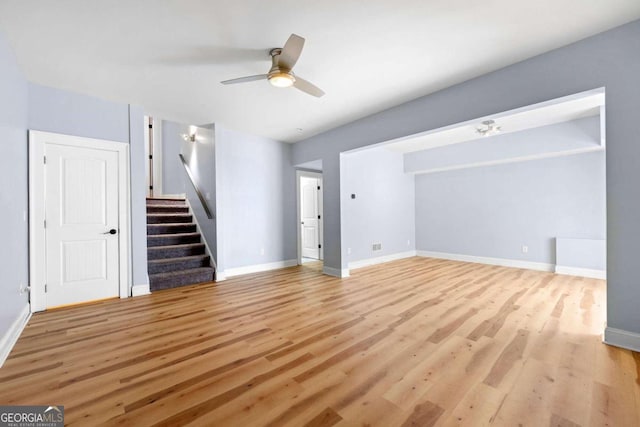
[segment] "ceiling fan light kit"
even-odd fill
[[[268,80],[270,84],[276,87],[283,88],[289,87],[293,86],[295,82],[295,78],[292,74],[283,72],[278,72],[268,75]]]
[[[497,126],[496,122],[493,120],[487,120],[482,122],[480,127],[476,128],[476,132],[482,136],[482,137],[486,137],[494,135],[501,132],[501,126]]]
[[[244,77],[223,81],[220,83],[227,85],[267,79],[271,85],[275,87],[282,88],[293,87],[315,97],[320,97],[324,95],[324,91],[319,88],[308,81],[294,75],[292,70],[301,54],[304,45],[305,39],[293,33],[282,48],[273,48],[269,53],[272,60],[272,65],[268,73],[257,75]]]

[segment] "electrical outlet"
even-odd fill
[[[260,250],[260,255],[264,256],[265,254],[265,250],[263,246]]]
[[[528,247],[529,246],[523,245],[521,251],[522,249],[522,253],[528,253]]]
[[[382,250],[382,244],[380,243],[374,243],[372,246],[372,251],[378,251]]]
[[[349,256],[352,252],[352,249],[351,248],[347,248],[347,253]]]
[[[410,246],[411,245],[411,241],[409,238],[407,241],[407,246]]]

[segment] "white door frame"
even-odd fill
[[[317,178],[322,180],[323,176],[321,172],[315,172],[299,170],[296,170],[296,208],[297,252],[297,261],[298,265],[302,265],[302,250],[301,219],[300,178],[305,177]],[[318,208],[320,213],[321,218],[318,224],[319,241],[321,246],[320,251],[320,260],[324,260],[324,253],[323,224],[324,220],[323,203],[323,184],[322,182],[319,197],[319,204]]]
[[[154,157],[152,158],[153,188],[154,196],[157,197],[163,195],[163,155],[162,124],[162,120],[152,117],[152,124],[153,152],[149,153]],[[144,130],[148,132],[148,128]]]
[[[117,152],[119,165],[118,171],[119,201],[119,267],[120,271],[119,284],[119,294],[122,299],[129,296],[132,282],[130,263],[131,246],[130,231],[130,187],[129,144],[118,142],[30,130],[29,135],[29,249],[30,297],[31,313],[46,310],[46,297],[45,292],[46,270],[45,207],[45,166],[44,162],[45,144],[52,144],[76,147],[91,148]]]

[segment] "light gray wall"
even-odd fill
[[[27,304],[27,295],[19,293],[20,285],[28,285],[28,228],[25,216],[28,208],[27,141],[28,89],[27,82],[17,64],[12,50],[9,46],[3,33],[0,32],[0,95],[0,143],[2,150],[0,158],[0,219],[3,229],[3,245],[0,245],[0,269],[2,276],[0,283],[0,340],[5,334]]]
[[[409,251],[415,249],[415,198],[414,175],[404,173],[403,153],[392,152],[383,148],[375,148],[342,155],[342,169],[341,195],[343,210],[343,221],[345,246],[351,249],[351,254],[346,255],[349,262],[372,258]],[[372,251],[372,243],[382,243],[382,251]],[[350,194],[355,194],[356,198],[352,199]]]
[[[146,243],[146,222],[144,161],[144,133],[143,113],[141,108],[117,103],[59,89],[28,83],[29,97],[28,129],[121,142],[130,143],[131,185],[131,207],[132,261],[133,285],[148,285]]]
[[[60,89],[29,83],[29,129],[78,136],[129,143],[129,112],[127,104],[116,103],[93,97]]]
[[[216,215],[215,146],[214,129],[198,127],[197,132],[197,140],[193,143],[183,141],[181,151],[193,175],[197,185],[205,199],[209,208],[215,218],[207,218],[206,212],[194,188],[190,181],[182,164],[180,166],[186,188],[186,195],[196,217],[204,238],[212,252],[212,256],[217,263],[218,254],[216,241],[217,237],[216,230],[217,224]]]
[[[219,245],[217,241],[218,213],[216,209],[216,186],[215,131],[213,125],[209,125],[196,128],[197,142],[184,141],[183,134],[189,134],[192,126],[171,121],[162,120],[162,160],[163,190],[164,195],[185,194],[197,219],[203,237],[207,243],[219,271],[219,258],[222,254],[218,250]],[[209,207],[215,217],[211,219],[207,218],[206,213],[178,155],[183,154]]]
[[[189,125],[163,120],[162,125],[162,191],[164,195],[186,194],[187,184],[186,177],[184,173],[184,168],[179,159],[179,154],[181,153],[184,140],[182,134],[189,134]]]
[[[295,210],[295,172],[290,161],[290,148],[288,144],[230,130],[218,125],[208,125],[198,128],[198,135],[208,134],[206,141],[201,137],[197,143],[185,142],[181,135],[189,133],[189,125],[166,121],[162,121],[163,152],[163,189],[165,194],[186,194],[196,215],[202,231],[215,259],[218,272],[224,273],[225,269],[296,259]],[[200,187],[216,217],[212,221],[207,218],[178,158],[179,152],[184,155],[198,181]]]
[[[216,125],[216,167],[218,231],[218,268],[222,271],[231,268],[295,259],[296,255],[295,173],[290,160],[290,145],[285,143],[234,131]],[[260,254],[264,247],[264,255]]]
[[[130,167],[131,227],[132,251],[132,274],[133,284],[149,284],[147,262],[146,203],[146,169],[142,166],[146,161],[145,151],[144,124],[144,112],[142,108],[137,106],[129,106],[129,132],[131,168]]]
[[[416,175],[416,246],[418,250],[510,259],[555,264],[555,237],[604,239],[606,222],[605,203],[605,157],[603,151],[541,160],[420,175]],[[528,246],[528,253],[522,253],[522,245]]]
[[[600,87],[606,87],[607,109],[606,123],[607,155],[607,248],[608,284],[607,288],[608,326],[640,334],[640,280],[637,274],[637,255],[640,251],[640,185],[640,170],[637,166],[640,161],[640,134],[637,129],[640,108],[640,20],[628,24],[437,92],[313,137],[294,145],[292,155],[293,164],[322,158],[325,187],[325,264],[335,268],[345,267],[346,260],[343,256],[340,221],[339,152],[377,143],[402,136],[449,125]]]
[[[573,150],[599,147],[600,141],[600,115],[511,133],[500,134],[490,137],[462,143],[405,154],[405,172],[416,172],[485,162],[504,161],[516,158],[569,151]]]

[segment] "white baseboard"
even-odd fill
[[[556,274],[576,276],[606,280],[606,271],[604,270],[587,269],[583,268],[572,267],[556,265],[555,270]]]
[[[18,339],[31,316],[30,305],[26,304],[0,341],[0,367],[2,367]]]
[[[545,271],[550,272],[554,271],[554,265],[552,264],[527,261],[509,259],[485,257],[457,254],[446,253],[427,251],[423,251],[417,250],[417,256],[467,262],[493,265],[534,270]]]
[[[214,281],[217,282],[225,281],[227,277],[225,272],[223,272],[216,270],[215,273]]]
[[[606,326],[603,336],[603,342],[610,345],[638,352],[640,352],[640,334],[619,329]]]
[[[401,252],[378,257],[355,261],[347,263],[349,270],[354,269],[365,267],[397,260],[416,256],[416,250]]]
[[[280,261],[269,263],[254,265],[245,266],[236,268],[227,269],[221,274],[226,278],[241,275],[272,270],[295,266],[297,265],[297,259],[288,260]]]
[[[132,286],[131,295],[133,297],[135,297],[143,295],[147,295],[151,293],[150,290],[150,286],[147,282],[147,284],[143,284],[137,285]]]
[[[345,278],[350,276],[348,267],[347,269],[337,269],[325,266],[323,268],[323,273],[327,275],[339,278]]]

